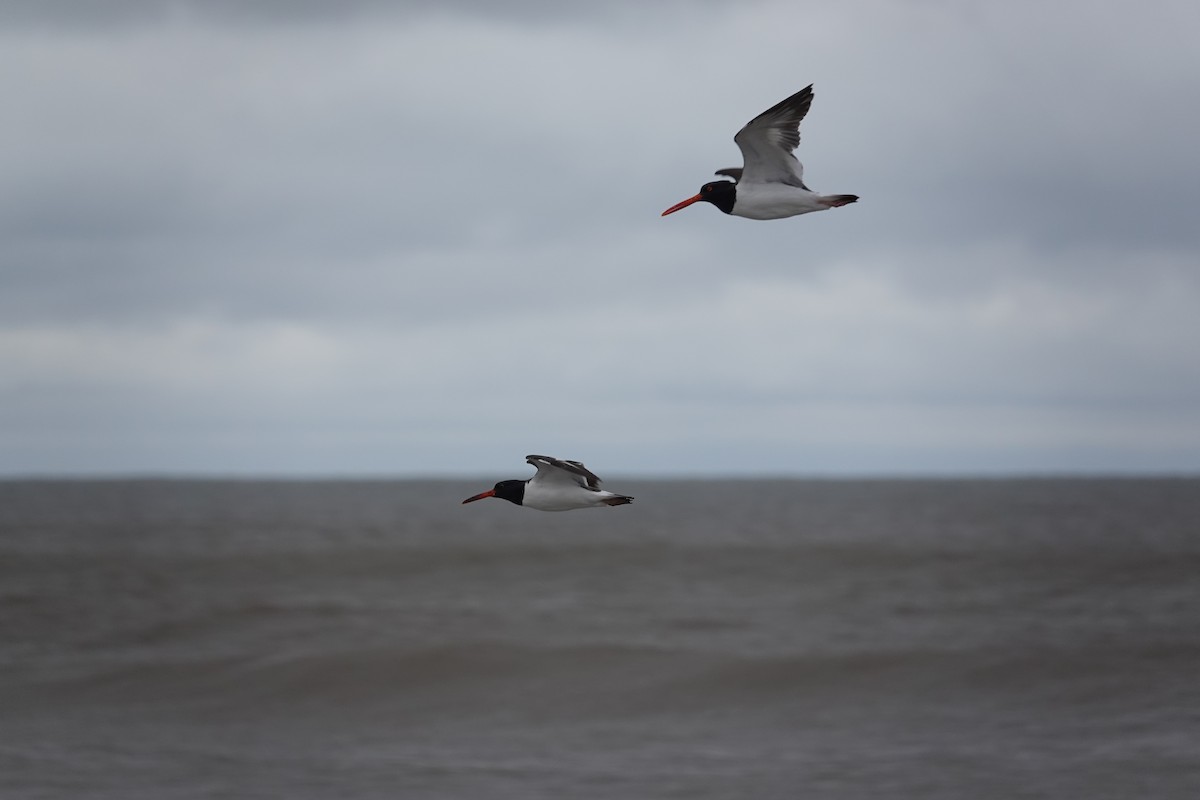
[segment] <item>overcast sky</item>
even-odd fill
[[[707,473],[827,475],[1200,472],[1200,3],[1181,2],[712,2],[567,4],[555,2],[0,2],[0,474],[526,475],[525,453],[580,459],[602,475]],[[858,205],[768,223],[728,217],[704,203],[662,219],[661,210],[694,193],[715,169],[741,163],[732,135],[751,117],[811,82],[816,94],[797,153],[815,190],[861,195]]]

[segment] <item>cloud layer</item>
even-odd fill
[[[556,3],[456,4],[396,12],[387,4],[153,3],[1,5],[0,87],[11,104],[0,137],[0,282],[0,475],[159,472],[306,474],[485,473],[519,466],[527,451],[583,459],[603,473],[944,473],[1200,470],[1200,227],[1200,162],[1192,156],[1200,106],[1200,58],[1190,40],[1200,18],[1192,3],[1009,5],[930,3],[607,5],[575,13]],[[663,219],[658,214],[739,157],[731,136],[749,117],[811,81],[817,92],[798,153],[814,188],[862,195],[859,205],[774,223],[728,218],[706,204]]]

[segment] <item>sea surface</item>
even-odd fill
[[[461,499],[491,486],[480,481],[0,481],[0,798],[180,799],[185,798],[522,798],[711,798],[1200,799],[1200,480],[609,481],[609,488],[638,496],[631,506],[546,515],[492,500],[461,507]]]

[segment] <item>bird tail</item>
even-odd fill
[[[614,495],[611,497],[604,498],[603,502],[607,505],[614,506],[622,505],[631,503],[634,498],[629,496],[621,495]]]
[[[839,207],[857,202],[859,198],[857,195],[847,194],[840,194],[836,195],[827,195],[819,197],[819,202],[828,207]]]

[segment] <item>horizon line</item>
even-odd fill
[[[609,472],[608,481],[624,479],[663,481],[744,481],[767,480],[802,481],[922,481],[981,480],[1077,480],[1094,479],[1129,480],[1185,480],[1200,479],[1200,470],[1160,469],[1046,469],[1031,469],[876,471],[707,471],[679,472],[638,470]],[[0,483],[35,482],[336,482],[465,481],[489,478],[491,472],[470,472],[428,471],[295,473],[266,471],[247,472],[204,470],[115,470],[91,472],[0,472]]]

